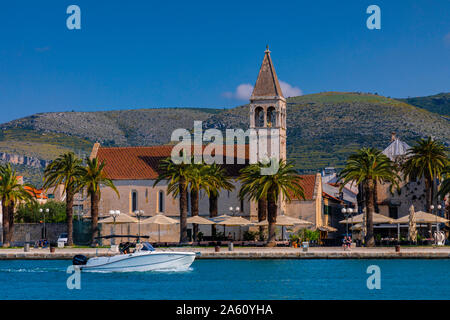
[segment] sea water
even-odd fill
[[[228,260],[196,260],[189,269],[153,272],[107,273],[81,273],[81,289],[67,289],[67,279],[70,275],[66,271],[71,262],[67,260],[24,260],[0,261],[0,299],[236,299],[240,300],[251,299],[450,299],[450,260]],[[380,289],[368,289],[367,281],[372,274],[366,272],[371,264],[380,267]]]

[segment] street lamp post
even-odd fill
[[[117,217],[120,215],[120,210],[110,210],[109,213],[113,218],[113,236],[115,236],[115,232],[116,222]],[[112,242],[113,245],[115,245],[115,238],[113,237],[111,242]]]
[[[345,215],[345,219],[348,220],[348,211],[345,207],[341,209],[341,212]],[[347,220],[346,227],[346,237],[348,237],[348,222]]]
[[[43,213],[43,219],[44,217],[43,224],[44,222],[43,229],[44,233],[43,234],[44,239],[47,239],[46,226],[46,212],[48,215],[49,211],[49,208],[43,209],[44,208],[40,208],[39,211],[42,215]]]
[[[234,208],[231,206],[229,209],[233,217],[234,216],[235,216],[237,212],[241,211],[240,210],[240,207],[237,206]],[[224,226],[224,237],[225,235],[225,224]],[[234,237],[235,239],[235,236]]]
[[[143,215],[144,215],[144,211],[142,210],[137,210],[134,212],[136,216],[138,219],[138,236],[137,243],[140,243],[140,221]]]

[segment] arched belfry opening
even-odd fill
[[[271,106],[267,109],[267,127],[277,127],[277,113],[275,107]]]
[[[263,127],[265,126],[264,121],[264,110],[261,106],[255,108],[254,116],[255,118],[255,127]]]

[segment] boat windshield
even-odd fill
[[[155,250],[151,244],[147,242],[143,242],[142,245],[142,249],[140,250],[145,251],[153,251]]]

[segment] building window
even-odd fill
[[[241,213],[244,212],[244,201],[242,198],[240,201],[240,211]]]
[[[164,213],[164,193],[163,191],[159,191],[158,196],[158,211],[162,213],[163,211]]]
[[[396,206],[390,206],[389,209],[389,217],[394,219],[398,219],[398,207]]]
[[[138,200],[137,191],[134,191],[133,189],[132,194],[132,210],[130,211],[135,212],[138,208]]]

